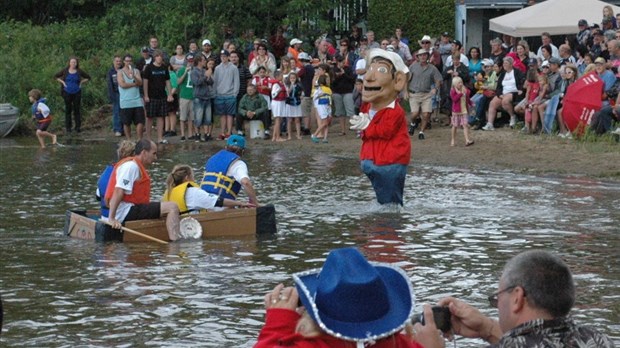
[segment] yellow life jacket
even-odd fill
[[[167,190],[165,191],[162,201],[168,201],[175,202],[178,206],[181,214],[186,214],[189,212],[185,201],[185,195],[189,186],[199,188],[199,185],[193,182],[186,182],[175,186],[169,194]]]

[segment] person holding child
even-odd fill
[[[455,147],[455,138],[458,127],[462,126],[464,130],[465,146],[470,146],[474,144],[474,141],[469,139],[469,114],[468,109],[474,107],[469,97],[469,89],[465,87],[463,81],[460,77],[457,76],[452,78],[452,87],[450,91],[450,96],[452,100],[452,109],[451,124],[452,128],[451,133],[451,146]]]
[[[45,144],[44,137],[50,137],[52,140],[52,145],[57,145],[57,136],[54,134],[48,131],[48,129],[52,122],[52,116],[49,108],[46,104],[47,100],[43,98],[40,90],[36,89],[32,89],[28,94],[29,99],[32,104],[31,110],[33,115],[32,117],[36,122],[36,135],[40,144],[41,148],[45,148]]]
[[[254,348],[289,347],[322,347],[336,348],[373,346],[373,348],[402,347],[420,348],[424,347],[413,339],[413,328],[410,322],[414,306],[412,286],[406,273],[400,268],[391,264],[370,262],[354,247],[331,250],[322,268],[293,274],[295,288],[278,285],[265,296],[266,317],[264,326],[261,330]],[[443,342],[432,320],[420,331],[432,330],[434,326],[436,344]],[[298,308],[298,299],[303,306]]]

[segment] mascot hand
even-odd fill
[[[350,128],[352,130],[363,130],[367,128],[370,122],[370,118],[368,114],[362,113],[360,113],[360,114],[352,116],[349,121],[351,125]]]

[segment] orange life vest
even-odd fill
[[[106,202],[108,206],[111,198],[116,187],[116,173],[118,168],[124,163],[132,160],[137,163],[140,169],[140,178],[134,182],[131,195],[125,194],[122,201],[135,204],[146,204],[150,202],[150,177],[140,160],[135,157],[128,157],[116,163],[110,176],[110,180],[107,186],[105,197]]]

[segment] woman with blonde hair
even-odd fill
[[[254,204],[223,198],[214,194],[209,193],[201,189],[199,185],[195,183],[194,174],[192,168],[187,165],[176,165],[168,176],[166,182],[166,190],[163,197],[163,201],[171,201],[177,203],[181,214],[204,209],[211,209],[215,207],[257,207]]]

